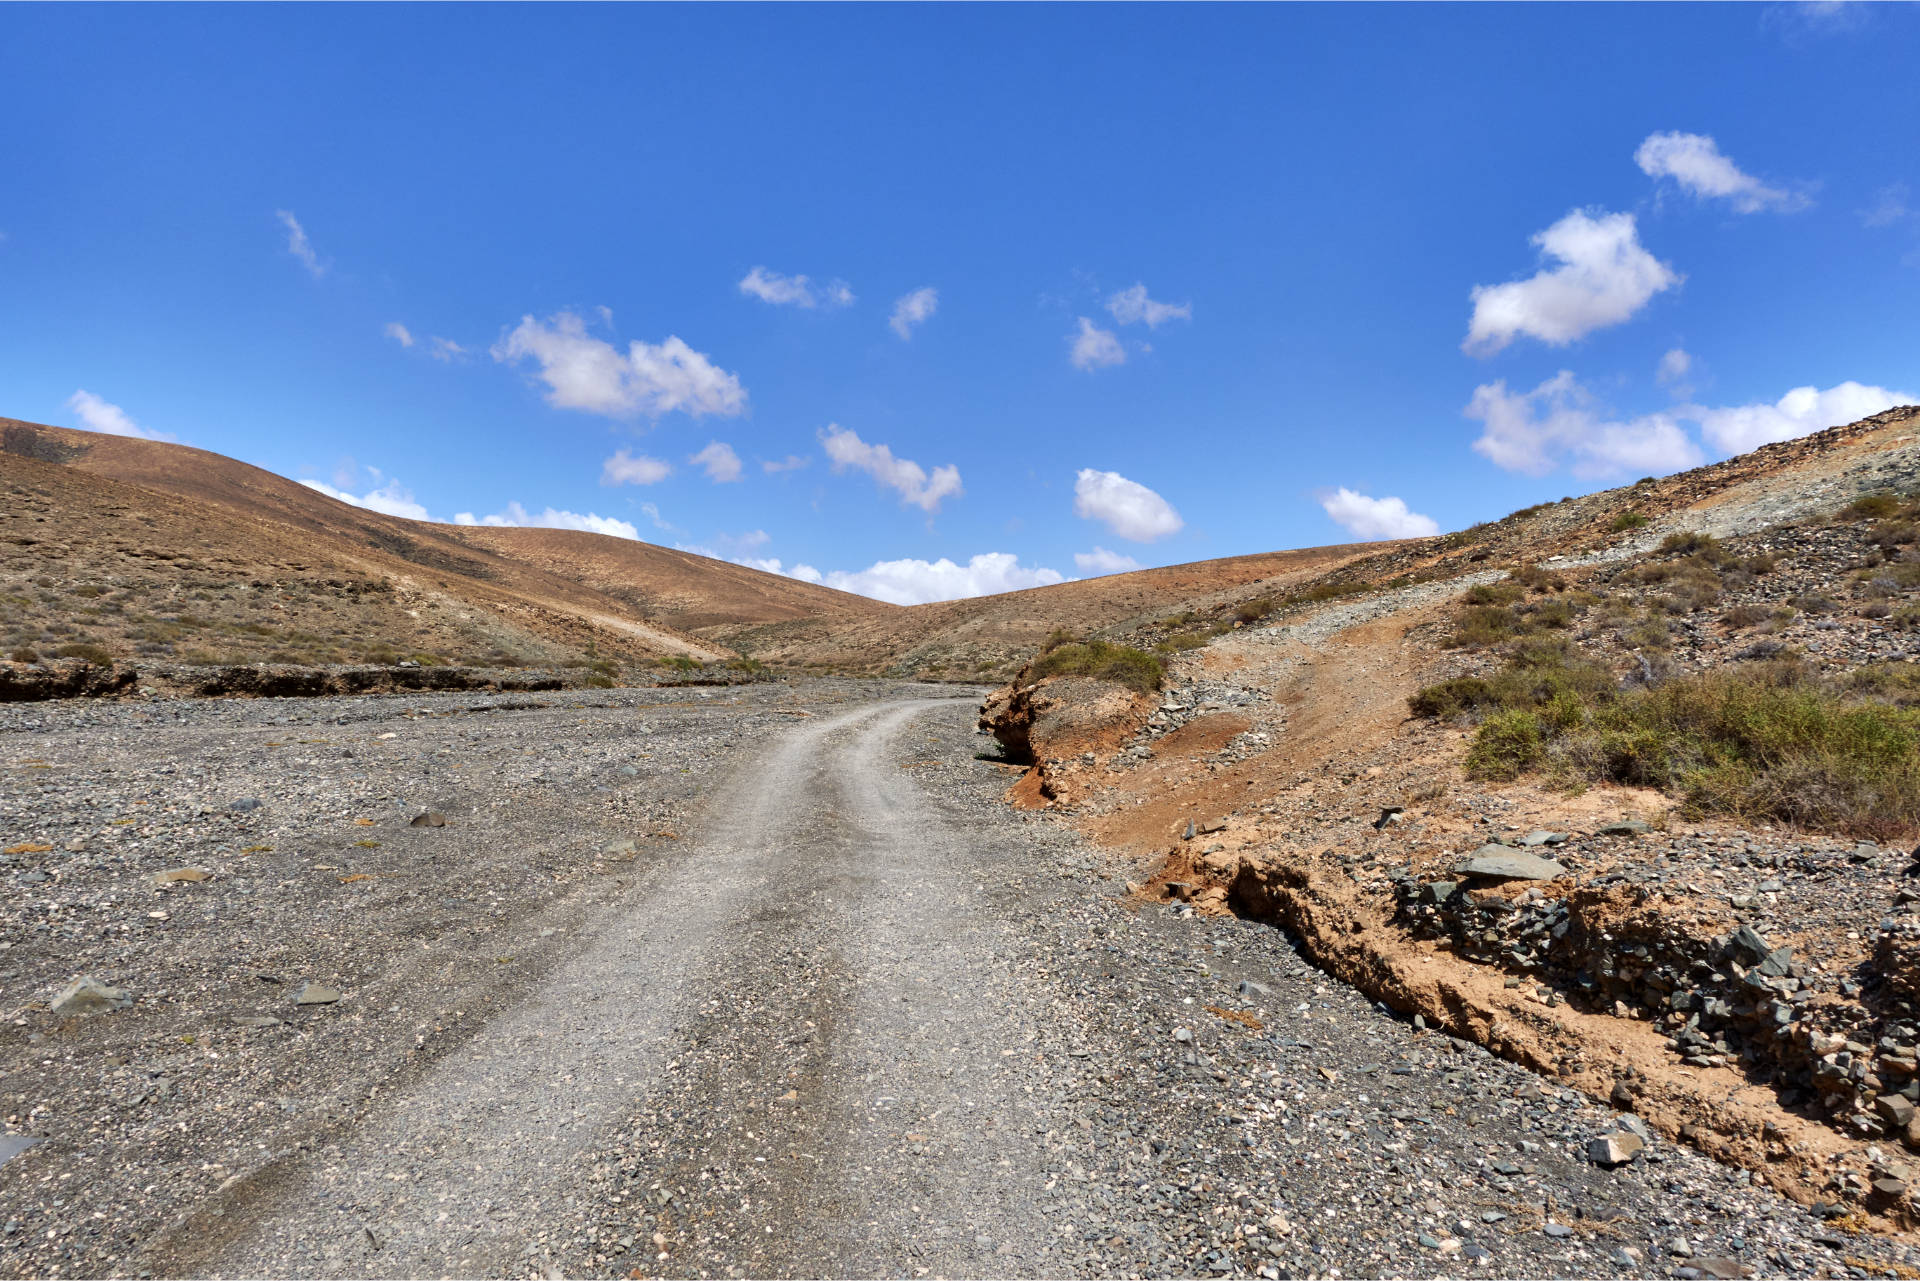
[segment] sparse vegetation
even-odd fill
[[[1054,642],[1050,637],[1048,646],[1026,669],[1020,680],[1021,685],[1030,685],[1048,677],[1063,675],[1081,675],[1122,684],[1142,694],[1150,694],[1160,688],[1165,672],[1160,658],[1148,652],[1099,640]]]
[[[75,642],[60,645],[54,652],[61,657],[77,658],[100,667],[112,667],[114,661],[110,652],[102,646],[93,643]]]
[[[1613,533],[1622,533],[1645,527],[1650,523],[1649,518],[1640,512],[1629,510],[1618,515],[1611,523],[1610,528]]]

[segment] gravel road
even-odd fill
[[[213,1032],[222,983],[203,996],[62,1021],[34,1002],[15,1008],[4,1046],[10,1129],[45,1139],[0,1169],[7,1274],[299,1275],[1733,1275],[1727,1269],[1844,1274],[1866,1261],[1909,1261],[1903,1243],[1852,1235],[1689,1151],[1659,1142],[1619,1170],[1593,1165],[1587,1144],[1619,1123],[1608,1111],[1460,1041],[1412,1027],[1309,968],[1272,928],[1122,903],[1126,875],[1056,823],[1000,804],[1009,776],[977,757],[973,701],[922,688],[822,684],[745,690],[676,709],[643,692],[470,721],[457,699],[378,703],[424,754],[455,732],[475,770],[513,771],[524,794],[510,842],[521,862],[536,848],[573,891],[549,900],[494,871],[498,913],[485,928],[434,934],[428,917],[370,915],[361,928],[365,973],[343,1004],[299,1012],[277,1026]],[[119,765],[65,786],[165,792],[165,752],[132,752],[120,721],[62,708],[37,711],[35,757],[77,763],[112,739]],[[198,1109],[150,1118],[169,1134],[120,1124],[127,1094],[89,1112],[106,1070],[147,1074],[170,1053],[170,1078]],[[294,705],[182,704],[180,722],[242,739]],[[520,976],[478,998],[458,972],[409,965],[422,944]],[[605,844],[642,811],[679,829],[594,877]],[[218,914],[197,932],[160,935],[118,963],[154,965],[231,931]],[[478,804],[448,813],[474,858],[510,833]],[[447,847],[392,853],[391,877],[456,876]],[[78,898],[116,865],[78,852],[52,882]],[[292,1088],[337,1100],[297,1130],[276,1129]],[[371,986],[348,1055],[327,1052],[349,1027],[340,1013]],[[340,784],[324,761],[300,776],[321,797]],[[199,1074],[178,1058],[189,1024],[196,1058],[226,1054]],[[296,713],[328,717],[369,704],[343,701]],[[385,790],[413,796],[396,757]],[[8,961],[49,987],[53,967]],[[496,965],[506,947],[546,958]]]

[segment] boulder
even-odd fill
[[[1588,1146],[1588,1156],[1593,1163],[1608,1168],[1615,1168],[1630,1162],[1644,1149],[1644,1142],[1630,1131],[1619,1130],[1590,1139]]]
[[[108,986],[89,976],[81,975],[74,979],[56,995],[51,1004],[51,1012],[60,1015],[88,1015],[110,1013],[130,1006],[135,1002],[132,994],[126,990]]]
[[[1550,880],[1566,874],[1566,868],[1554,860],[1497,845],[1490,844],[1482,847],[1456,868],[1459,875],[1499,879]]]

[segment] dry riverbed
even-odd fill
[[[0,1179],[0,1271],[7,1275],[1408,1275],[1889,1275],[1919,1261],[1905,1241],[1853,1234],[1694,1152],[1656,1140],[1618,1168],[1595,1163],[1594,1148],[1630,1149],[1633,1121],[1469,1045],[1410,1026],[1309,967],[1274,928],[1126,902],[1127,875],[1053,819],[1003,807],[1006,774],[976,757],[973,690],[826,681],[725,689],[421,695],[352,699],[66,703],[0,708],[0,868],[1,1150]],[[79,974],[126,994],[124,1009],[59,1014],[50,1005]]]

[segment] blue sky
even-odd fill
[[[588,526],[750,561],[902,601],[1020,586],[1118,568],[1458,527],[1538,501],[1680,468],[1915,398],[1920,378],[1920,9],[1911,6],[868,7],[6,7],[1,12],[0,414],[177,438],[405,515]]]

